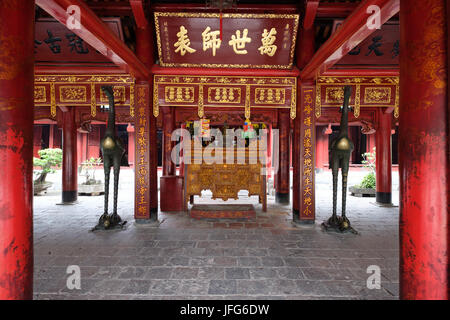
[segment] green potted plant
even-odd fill
[[[375,197],[376,193],[376,148],[374,147],[372,152],[369,152],[362,154],[364,167],[369,169],[371,171],[362,179],[361,184],[350,187],[349,190],[353,196],[362,197]]]
[[[54,173],[56,168],[60,168],[62,163],[62,150],[58,148],[53,149],[43,149],[38,151],[39,158],[33,157],[33,163],[34,167],[40,167],[40,170],[35,170],[34,173],[36,177],[34,181],[34,195],[38,195],[45,191],[52,186],[53,182],[47,182],[46,178],[49,173]]]
[[[97,167],[102,165],[102,158],[93,158],[93,157],[81,163],[80,170],[80,175],[85,177],[85,181],[78,185],[78,193],[82,195],[99,195],[103,193],[105,188],[104,184],[101,180],[97,180],[95,176],[96,171]]]

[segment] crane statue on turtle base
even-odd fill
[[[105,229],[109,229],[118,227],[122,228],[126,223],[126,221],[123,222],[121,218],[117,213],[118,188],[120,168],[125,151],[121,141],[116,132],[115,121],[115,116],[114,93],[112,86],[103,86],[101,89],[108,98],[109,104],[107,128],[103,137],[100,142],[100,147],[103,157],[105,180],[104,214],[99,219],[97,226],[92,230]],[[113,212],[110,216],[108,213],[109,187],[110,173],[112,165],[114,169],[114,193]]]
[[[348,115],[349,111],[353,111],[349,104],[351,93],[351,87],[347,85],[344,89],[344,100],[343,105],[341,108],[341,118],[339,132],[338,136],[332,140],[329,149],[329,158],[330,168],[332,169],[333,183],[333,212],[331,217],[322,224],[326,230],[331,229],[342,232],[350,231],[354,233],[357,233],[351,226],[350,222],[346,216],[347,179],[349,168],[350,156],[354,148],[354,144],[350,139],[348,135]],[[342,171],[342,213],[341,217],[337,217],[337,192],[339,167]]]

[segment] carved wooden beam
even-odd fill
[[[361,42],[377,29],[371,29],[371,25],[367,23],[374,13],[368,10],[369,6],[377,6],[379,9],[380,24],[382,25],[393,16],[399,12],[400,4],[400,0],[366,0],[361,3],[349,17],[345,20],[343,24],[322,46],[316,53],[308,64],[303,70],[300,75],[302,80],[307,80],[314,79],[319,75],[331,67]]]
[[[148,25],[148,21],[145,14],[143,0],[130,0],[130,3],[133,13],[136,23],[139,28],[144,28]]]
[[[303,25],[304,29],[308,30],[309,29],[313,26],[315,18],[316,18],[317,10],[319,6],[319,0],[307,0],[306,3],[306,7],[304,21]]]

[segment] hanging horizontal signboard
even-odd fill
[[[103,55],[88,44],[71,30],[57,20],[50,18],[44,18],[36,21],[34,46],[35,50],[35,59],[38,64],[43,64],[66,63],[64,64],[83,63],[112,64],[110,60]],[[123,41],[122,27],[120,18],[102,18],[103,22],[110,28],[117,37]]]
[[[164,67],[212,67],[235,68],[264,68],[287,69],[292,68],[299,20],[299,14],[249,14],[189,13],[155,12],[155,22],[160,65]]]
[[[400,43],[400,28],[398,22],[390,22],[384,24],[359,44],[354,48],[335,65],[341,67],[369,66],[371,65],[379,68],[395,68],[399,66]],[[333,32],[337,31],[344,21],[340,20],[335,20],[333,28]]]

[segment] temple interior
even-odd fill
[[[3,167],[0,183],[0,290],[0,300],[94,299],[273,300],[332,299],[447,300],[449,291],[448,230],[450,194],[449,145],[449,2],[444,0],[187,0],[6,0],[0,2],[0,160]],[[69,285],[70,269],[79,276]]]

